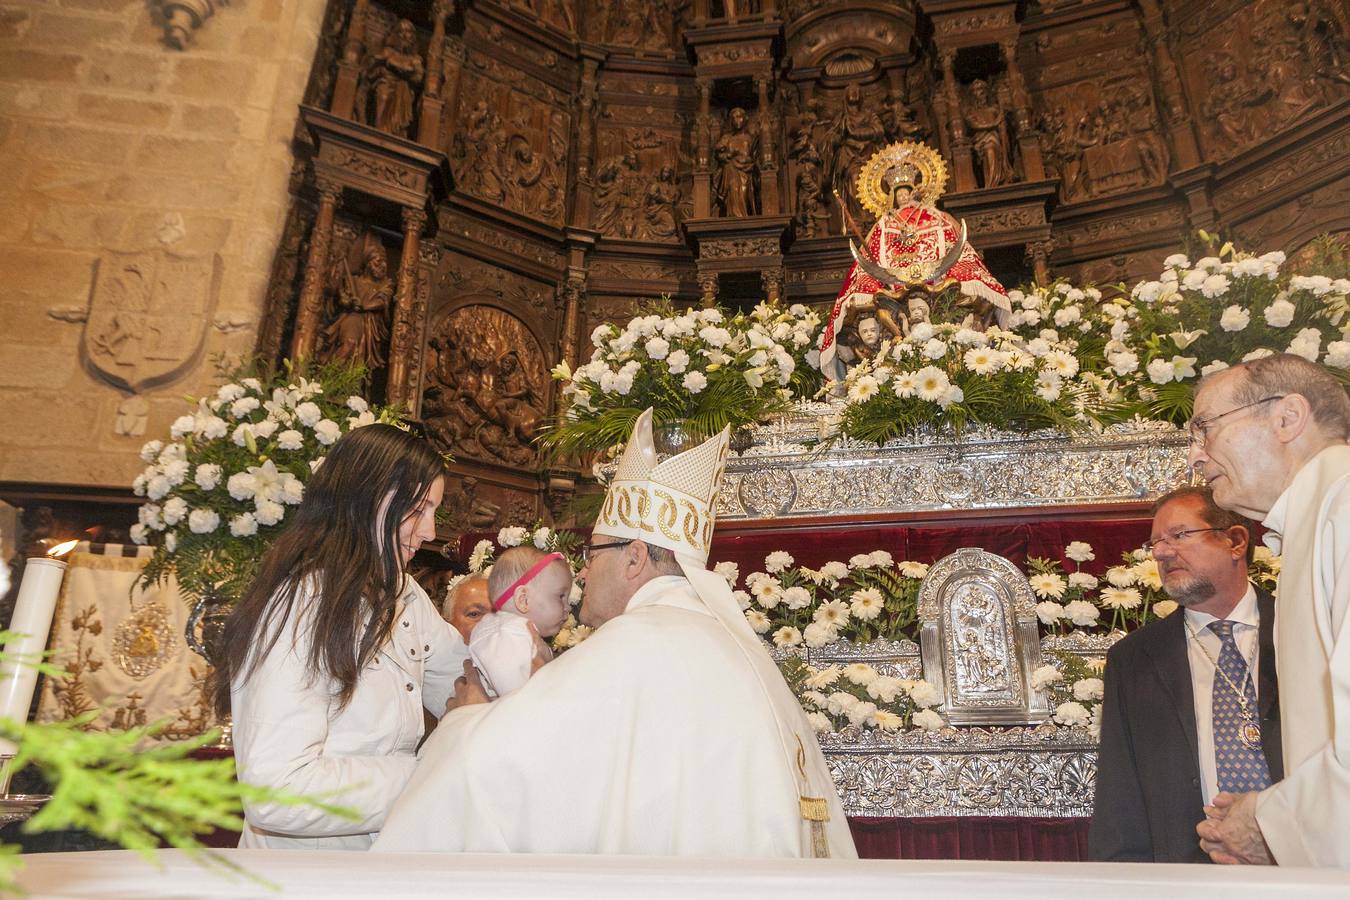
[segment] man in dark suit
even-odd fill
[[[1094,811],[1089,838],[1089,856],[1099,861],[1209,862],[1197,841],[1195,826],[1205,818],[1203,807],[1221,790],[1258,790],[1283,776],[1273,639],[1274,604],[1270,594],[1248,583],[1247,568],[1251,552],[1250,522],[1215,505],[1208,487],[1182,487],[1156,502],[1150,542],[1166,592],[1184,609],[1149,624],[1119,641],[1108,653]]]

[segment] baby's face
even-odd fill
[[[569,601],[573,579],[571,570],[567,563],[560,560],[550,565],[529,584],[529,603],[526,615],[543,637],[551,638],[559,632],[565,622],[570,611]]]

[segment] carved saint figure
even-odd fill
[[[1343,85],[1350,85],[1350,39],[1344,13],[1338,17],[1335,7],[1326,0],[1301,0],[1290,5],[1286,13],[1290,25],[1294,28],[1302,54],[1317,77]]]
[[[916,143],[899,143],[883,148],[867,163],[859,180],[859,200],[878,217],[856,250],[856,261],[842,286],[820,340],[820,369],[830,381],[842,381],[846,365],[838,346],[839,335],[851,317],[872,310],[879,324],[894,335],[902,333],[896,314],[906,302],[912,310],[914,294],[936,296],[952,288],[959,297],[956,308],[970,308],[972,322],[1005,321],[1011,310],[1006,291],[990,272],[973,246],[962,238],[962,227],[954,218],[934,206],[946,182],[945,166],[936,150]]]
[[[648,237],[671,237],[676,235],[678,226],[678,204],[681,197],[674,167],[668,164],[663,166],[656,179],[648,185],[643,200],[643,225],[639,236]]]
[[[917,121],[913,108],[906,103],[903,97],[898,94],[892,97],[886,108],[886,120],[887,132],[890,140],[895,141],[913,140],[922,142],[927,136],[925,128]]]
[[[830,129],[829,187],[832,193],[837,193],[848,205],[847,212],[855,218],[862,214],[853,193],[856,179],[864,163],[881,145],[885,138],[885,130],[879,116],[864,105],[861,90],[857,84],[850,84],[845,91],[843,108],[832,123]]]
[[[596,176],[595,206],[596,210],[595,226],[598,231],[631,239],[636,234],[639,206],[645,199],[642,195],[639,171],[640,163],[635,152],[629,151],[616,159],[610,159],[601,166]]]
[[[757,151],[757,140],[747,126],[747,115],[742,108],[733,108],[728,115],[728,130],[719,138],[715,150],[715,156],[718,166],[714,188],[724,217],[741,218],[759,214],[759,209],[755,186],[755,159]]]
[[[416,91],[424,79],[424,64],[417,47],[416,32],[412,22],[407,19],[400,19],[384,47],[370,59],[367,65],[367,75],[373,87],[374,100],[373,125],[380,130],[407,138],[413,120]]]
[[[384,346],[388,335],[387,316],[394,289],[393,279],[389,277],[387,259],[384,247],[368,233],[355,248],[359,262],[354,274],[347,255],[342,258],[334,276],[337,299],[335,317],[324,331],[325,345],[323,359],[359,362],[369,371],[384,365],[386,361]]]
[[[961,111],[973,135],[973,144],[983,177],[983,187],[988,188],[1013,182],[1013,172],[1009,162],[1009,146],[1005,113],[997,97],[990,94],[988,83],[977,78],[970,86],[969,102]]]

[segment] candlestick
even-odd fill
[[[32,558],[27,561],[9,630],[17,635],[4,645],[5,660],[0,663],[0,717],[22,723],[26,721],[36,685],[38,673],[33,663],[40,661],[46,645],[67,563],[59,559],[45,558]],[[17,749],[13,742],[0,738],[0,757],[13,756]]]

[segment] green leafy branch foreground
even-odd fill
[[[337,816],[358,819],[356,811],[329,802],[329,798],[301,797],[237,781],[233,756],[210,760],[192,759],[189,754],[218,740],[217,730],[186,741],[153,745],[149,741],[167,726],[167,721],[123,731],[85,731],[84,726],[98,715],[97,711],[57,723],[16,722],[0,718],[0,736],[17,744],[17,754],[10,766],[11,774],[33,765],[52,786],[51,800],[22,827],[26,834],[77,828],[135,851],[153,861],[155,850],[164,845],[199,853],[202,864],[238,872],[238,868],[204,846],[200,838],[218,829],[241,831],[243,802],[312,806]],[[0,895],[17,890],[17,875],[23,863],[15,845],[0,845]],[[13,636],[0,631],[0,644]],[[51,675],[55,670],[42,664],[39,668]]]

